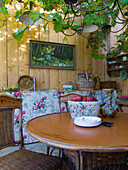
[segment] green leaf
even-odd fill
[[[20,14],[19,10],[18,12],[17,10],[15,17],[15,19],[18,19]]]
[[[0,24],[0,28],[1,28],[5,25],[3,23],[1,26]]]
[[[38,16],[43,17],[44,17],[50,20],[52,20],[52,16],[51,18],[50,14],[46,15],[43,13],[42,13]]]
[[[112,21],[111,24],[113,27],[117,24],[116,23],[115,21]]]
[[[65,43],[67,41],[67,37],[65,36],[63,39],[63,43]]]
[[[92,17],[88,14],[88,16],[87,14],[84,18],[85,23],[86,21],[86,25],[91,26],[94,21]]]
[[[48,21],[43,27],[45,32],[46,32],[46,28],[48,24]]]
[[[106,46],[105,45],[104,43],[102,44],[101,45],[102,48]]]
[[[38,21],[40,19],[40,15],[38,11],[31,10],[29,13],[29,19],[30,17],[33,21],[34,22]]]
[[[62,29],[67,29],[71,26],[69,24],[63,24]]]
[[[56,32],[56,33],[60,32],[62,28],[62,24],[56,21],[54,23],[54,29]]]
[[[62,16],[61,16],[57,13],[54,14],[52,19],[54,19],[59,22],[60,21],[62,20]]]
[[[4,4],[5,6],[4,1],[4,0],[0,0],[0,5],[2,8]]]
[[[11,35],[17,40],[20,41],[22,38],[25,30],[28,29],[28,24],[25,28],[21,29]]]
[[[8,19],[8,12],[6,8],[4,7],[0,7],[0,13],[4,15],[6,19],[7,17]]]
[[[119,0],[119,3],[123,3],[121,4],[126,5],[128,4],[128,0]]]

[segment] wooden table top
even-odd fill
[[[114,151],[128,151],[128,113],[117,113],[117,115],[113,118],[104,118],[103,120],[114,123],[111,127],[107,127],[103,125],[102,125],[95,127],[88,128],[76,126],[74,123],[74,119],[71,119],[70,113],[66,113],[62,112],[64,113],[58,113],[37,117],[27,122],[25,126],[25,130],[33,137],[41,142],[51,146],[55,146],[55,147],[68,149],[82,151],[96,152],[97,151],[105,151],[109,152]]]

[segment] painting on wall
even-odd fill
[[[42,41],[30,40],[30,44],[29,59],[29,66],[35,68],[52,68],[69,69],[75,69],[76,65],[75,60],[75,45],[64,44],[56,43],[46,42]]]

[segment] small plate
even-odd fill
[[[74,120],[74,124],[78,126],[85,127],[92,127],[99,126],[101,123],[101,118],[97,117],[87,116],[83,116],[79,117],[76,117]]]

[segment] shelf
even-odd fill
[[[114,71],[119,71],[124,69],[126,68],[119,68],[117,69],[106,70],[109,72]]]
[[[128,70],[128,54],[124,53],[126,54],[124,54],[119,55],[118,53],[117,57],[111,58],[107,58],[107,72],[110,77],[119,77],[119,74],[121,70]]]
[[[128,56],[128,54],[126,53],[124,54],[117,54],[115,57],[111,58],[107,58],[107,60],[115,59],[118,58]]]
[[[127,63],[128,61],[128,60],[123,61],[114,63],[107,63],[107,65],[113,65],[122,64],[123,66],[123,63]]]

